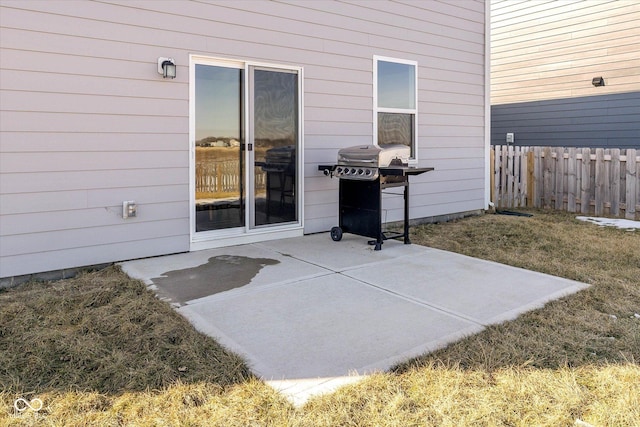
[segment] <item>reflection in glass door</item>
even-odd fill
[[[243,167],[244,163],[242,146],[244,142],[243,127],[243,69],[199,64],[195,64],[195,232],[242,227],[245,225],[245,192]]]
[[[298,172],[298,73],[294,71],[260,67],[249,67],[250,90],[249,95],[249,132],[250,162],[253,166],[253,181],[252,192],[253,213],[251,220],[251,227],[298,221],[298,211],[297,176]]]

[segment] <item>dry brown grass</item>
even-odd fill
[[[250,375],[243,362],[191,328],[180,316],[144,288],[113,268],[61,282],[28,285],[0,294],[0,425],[91,426],[461,426],[573,426],[578,418],[594,426],[640,426],[640,320],[633,316],[640,311],[640,234],[595,226],[575,221],[571,215],[552,212],[535,212],[532,218],[487,215],[444,224],[415,227],[412,241],[591,283],[590,288],[505,323],[492,327],[447,348],[402,365],[393,372],[374,375],[357,384],[347,386],[330,395],[317,397],[296,409],[284,397]],[[45,407],[39,412],[16,413],[12,404],[19,397],[42,399]]]
[[[489,327],[484,332],[456,343],[399,368],[404,370],[409,365],[445,360],[469,368],[491,370],[505,366],[528,364],[535,367],[552,368],[589,364],[634,363],[640,361],[640,320],[634,316],[640,312],[640,233],[595,225],[575,220],[575,216],[567,213],[548,211],[528,211],[534,213],[533,217],[488,215],[442,224],[415,227],[412,240],[417,243],[588,283],[591,287],[576,294],[547,304],[544,308],[530,312],[513,321]]]
[[[215,384],[225,385],[241,382],[251,375],[243,360],[228,352],[211,339],[195,331],[192,326],[165,303],[156,298],[142,283],[131,279],[116,267],[111,267],[98,272],[88,273],[70,280],[45,283],[31,283],[0,293],[0,389],[16,393],[65,389],[90,390],[105,393],[115,393],[165,387],[178,381],[189,382],[208,381]]]
[[[14,414],[9,395],[0,393],[0,424],[11,426],[37,425],[54,426],[238,426],[310,427],[323,426],[524,426],[573,426],[577,418],[594,426],[638,426],[640,418],[640,368],[636,366],[622,366],[567,368],[552,370],[525,368],[503,368],[492,373],[433,365],[399,375],[377,374],[359,383],[342,388],[333,394],[314,398],[301,408],[295,408],[272,388],[256,380],[225,389],[205,383],[175,385],[164,390],[128,393],[113,396],[96,393],[46,393],[39,395],[46,407],[38,413]]]

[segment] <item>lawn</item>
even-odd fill
[[[0,425],[61,425],[344,426],[457,426],[462,425],[515,426],[551,425],[640,426],[640,233],[601,227],[575,220],[572,215],[550,211],[532,211],[533,217],[486,215],[440,224],[413,227],[412,242],[590,283],[591,287],[441,349],[344,388],[330,395],[315,397],[299,408],[252,375],[246,363],[197,331],[139,282],[130,279],[115,266],[67,280],[47,283],[29,283],[0,294]],[[18,412],[13,406],[18,397],[43,401],[42,410]]]

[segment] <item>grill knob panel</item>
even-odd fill
[[[354,167],[344,165],[340,166],[337,166],[335,170],[335,176],[345,179],[360,180],[374,180],[378,177],[379,173],[377,168],[373,167]]]

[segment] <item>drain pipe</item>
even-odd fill
[[[491,209],[496,213],[494,214],[507,215],[516,216],[531,217],[534,215],[532,214],[521,212],[517,212],[505,210],[498,209],[496,208],[494,203],[490,201],[488,203],[491,211]]]

